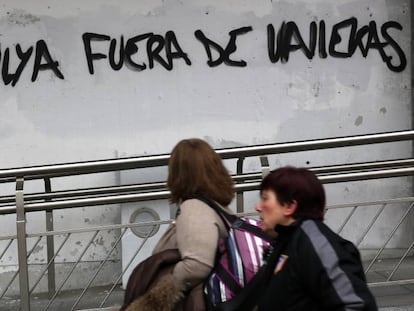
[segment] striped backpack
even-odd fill
[[[208,310],[226,310],[230,302],[253,278],[263,264],[263,252],[268,247],[270,239],[259,227],[258,221],[252,219],[242,218],[236,216],[225,212],[216,202],[203,197],[196,198],[204,202],[214,209],[222,219],[228,230],[228,234],[227,238],[218,240],[219,242],[215,265],[204,286],[204,291],[206,296],[207,306]]]

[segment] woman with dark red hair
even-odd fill
[[[376,302],[367,286],[359,252],[352,243],[342,238],[327,227],[323,222],[325,207],[325,193],[322,185],[314,173],[304,168],[284,167],[272,172],[262,180],[260,192],[260,200],[256,207],[262,221],[262,228],[275,238],[274,245],[285,243],[281,255],[274,268],[273,274],[267,287],[260,300],[258,307],[258,311],[271,310],[319,311],[326,310],[332,311],[339,310],[377,310]]]

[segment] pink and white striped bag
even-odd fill
[[[218,204],[211,200],[204,198],[197,198],[210,206],[220,215],[228,230],[228,237],[220,240],[219,243],[216,263],[210,275],[205,284],[204,290],[207,297],[208,304],[211,304],[210,309],[214,309],[218,305],[231,299],[240,292],[243,288],[253,277],[257,273],[264,262],[263,257],[264,250],[268,247],[270,238],[260,229],[258,220],[239,217],[225,212]]]

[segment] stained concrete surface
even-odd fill
[[[414,311],[414,284],[408,284],[406,285],[400,285],[373,287],[371,289],[376,299],[378,305],[381,311]],[[108,301],[103,305],[103,309],[99,309],[100,304],[106,297],[112,286],[103,286],[99,287],[93,287],[89,289],[74,310],[86,310],[117,311],[123,300],[124,291],[121,286],[117,286],[109,297]],[[367,275],[368,282],[382,282],[386,280],[398,261],[398,259],[384,259],[376,261]],[[50,306],[48,310],[53,311],[61,311],[72,310],[76,301],[81,294],[83,290],[70,290],[61,292]],[[394,276],[394,280],[403,279],[414,279],[414,257],[410,257],[405,259]],[[48,294],[34,294],[31,300],[31,311],[38,311],[45,310],[49,300]],[[0,311],[13,311],[18,310],[20,303],[19,297],[3,297],[0,301]],[[368,262],[363,263],[366,267]]]
[[[414,284],[410,285],[372,288],[373,295],[374,294],[381,311],[414,311]],[[109,287],[100,287],[98,288],[91,288],[75,310],[84,310],[93,311],[97,310],[104,311],[117,311],[122,301],[124,292],[120,287],[117,287],[102,310],[97,307],[107,294]],[[70,291],[68,292],[63,292],[55,302],[49,308],[50,311],[62,311],[71,310],[73,305],[81,291]],[[44,310],[48,300],[47,295],[37,295],[32,298],[31,305],[31,311],[37,311]],[[19,299],[10,299],[6,300],[2,299],[0,302],[0,310],[5,311],[16,311],[20,303]]]

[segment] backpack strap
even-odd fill
[[[203,202],[212,208],[220,217],[228,230],[229,230],[232,225],[239,218],[235,215],[233,215],[224,211],[222,207],[218,205],[215,201],[205,197],[203,196],[198,195],[188,198],[189,199],[195,199],[199,200]]]
[[[226,226],[228,231],[231,228],[238,229],[236,228],[241,228],[253,233],[255,235],[266,241],[270,242],[271,238],[260,228],[245,221],[236,215],[231,214],[226,211],[219,205],[215,201],[210,199],[203,196],[195,196],[190,199],[197,199],[203,202],[208,205],[215,210],[222,220]]]
[[[226,269],[220,264],[216,264],[214,268],[215,273],[219,276],[219,277],[227,286],[234,294],[236,294],[242,290],[242,287]]]
[[[272,239],[271,239],[269,235],[268,235],[259,227],[251,224],[247,222],[242,220],[239,218],[232,226],[233,228],[237,228],[238,227],[246,230],[247,231],[251,232],[258,237],[268,242],[271,242]],[[238,224],[239,222],[240,224],[240,225]]]

